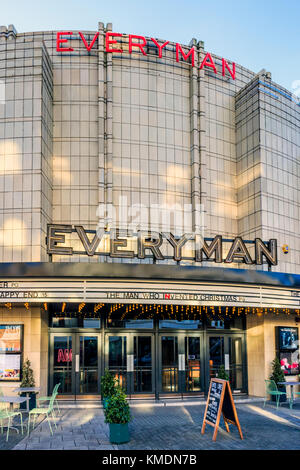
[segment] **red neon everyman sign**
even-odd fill
[[[120,33],[106,32],[105,35],[105,52],[110,53],[123,53],[121,46],[120,40],[124,35]],[[144,36],[128,34],[128,42],[129,54],[137,51],[147,56],[145,49],[147,45],[147,40]],[[64,32],[57,32],[56,47],[56,51],[62,53],[75,51],[72,47],[68,47],[68,39],[73,35],[72,31]],[[176,61],[179,62],[183,60],[187,61],[190,57],[192,66],[195,67],[195,49],[193,45],[186,54],[179,43],[176,43]],[[218,73],[216,65],[209,51],[205,56],[200,65],[199,69],[207,68],[212,69],[215,74]],[[226,59],[222,58],[222,76],[225,76],[226,72],[228,72],[233,80],[235,80],[236,69],[233,61],[230,66]],[[89,44],[82,32],[78,32],[79,36],[88,52],[90,52],[94,45],[100,33],[97,31]],[[161,44],[155,39],[151,37],[151,40],[158,49],[158,57],[161,58],[163,53],[163,49],[169,44],[169,40]]]

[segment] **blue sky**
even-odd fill
[[[150,0],[110,0],[92,0],[88,1],[76,0],[12,0],[12,2],[2,2],[0,25],[14,24],[18,32],[45,30],[97,30],[98,21],[112,22],[114,32],[130,33],[156,37],[185,44],[193,37],[204,41],[206,50],[217,54],[257,72],[263,67],[272,72],[272,80],[292,91],[292,83],[300,78],[300,0]]]

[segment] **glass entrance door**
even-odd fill
[[[178,392],[178,336],[161,336],[160,341],[161,339],[161,390],[163,393],[174,392]]]
[[[152,357],[153,353],[152,342],[152,337],[150,336],[138,335],[140,336],[133,336],[134,363],[134,393],[151,393],[153,388],[153,382]]]
[[[128,394],[149,393],[153,393],[154,376],[153,363],[154,339],[153,335],[130,333],[125,334],[122,333],[118,334],[110,334],[105,337],[106,349],[106,366],[114,375],[122,387]]]
[[[74,385],[75,373],[73,365],[73,340],[72,335],[55,335],[52,339],[50,345],[52,352],[50,359],[52,366],[50,365],[50,382],[50,394],[55,384],[60,383],[58,394],[74,394]]]
[[[50,342],[50,393],[55,385],[60,382],[59,395],[91,395],[100,393],[100,343],[98,334],[79,333],[67,334],[58,334],[51,335]]]
[[[243,357],[243,346],[241,337],[229,337],[229,342],[230,372],[230,380],[232,389],[236,391],[243,391],[244,387],[244,383],[243,376],[244,378]]]
[[[229,377],[232,391],[236,393],[241,392],[246,392],[246,370],[244,346],[244,337],[241,335],[213,335],[209,334],[207,338],[208,364],[208,385],[211,378],[218,376],[220,366],[223,365]]]
[[[77,335],[77,340],[76,351],[79,352],[79,358],[77,353],[76,356],[77,365],[76,363],[77,370],[75,370],[76,382],[76,394],[84,395],[99,394],[99,357],[98,345],[99,347],[98,336],[88,335]],[[79,361],[79,367],[77,366]]]
[[[201,379],[202,381],[201,370],[201,361],[200,340],[200,336],[185,336],[185,359],[186,363],[185,365],[186,375],[185,392],[199,392],[202,390],[202,386]]]
[[[122,387],[124,391],[127,391],[127,335],[110,335],[106,337],[107,356],[108,360],[106,361],[109,370],[114,376],[118,381],[120,386]]]

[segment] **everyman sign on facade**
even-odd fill
[[[169,43],[169,41],[165,41],[164,43],[159,43],[155,38],[147,39],[143,36],[138,35],[115,33],[110,31],[105,33],[105,52],[121,54],[126,51],[122,47],[122,39],[128,39],[128,53],[139,52],[145,56],[147,56],[148,46],[157,48],[157,54],[159,58],[162,58],[164,50]],[[69,40],[73,38],[76,39],[77,34],[89,53],[95,45],[100,32],[96,32],[93,38],[89,43],[82,32],[74,33],[71,31],[65,31],[63,32],[57,32],[56,45],[56,51],[60,53],[73,52],[74,48],[70,47]],[[196,51],[194,45],[186,53],[180,43],[176,43],[174,52],[176,56],[176,62],[185,61],[189,61],[194,68]],[[207,68],[217,74],[218,72],[217,67],[211,55],[208,51],[199,65],[200,70]],[[222,57],[222,66],[221,70],[222,76],[229,75],[235,81],[236,69],[234,61],[231,65]]]
[[[143,259],[148,257],[147,252],[155,260],[174,259],[175,261],[190,260],[199,262],[211,260],[217,263],[231,263],[239,261],[244,263],[261,265],[265,259],[269,265],[277,265],[277,239],[271,239],[267,242],[263,242],[259,237],[252,241],[243,241],[242,237],[237,237],[232,240],[223,240],[221,235],[217,235],[213,240],[209,239],[195,240],[191,234],[184,234],[180,237],[176,237],[171,233],[166,233],[139,231],[135,234],[129,231],[117,230],[113,233],[109,232],[92,230],[85,230],[83,226],[79,225],[74,226],[70,225],[48,224],[47,235],[47,253],[55,255],[65,255],[82,254],[90,256],[99,255],[117,258],[136,258]],[[85,251],[77,251],[71,246],[66,246],[66,234],[76,233]],[[173,248],[173,257],[162,254],[166,244]],[[183,248],[189,243],[189,252],[193,255],[183,256]],[[254,255],[251,256],[246,244],[254,244]],[[225,254],[224,243],[231,245]]]

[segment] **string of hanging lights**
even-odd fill
[[[102,303],[92,304],[87,304],[83,302],[76,304],[70,304],[63,302],[60,304],[56,304],[51,308],[53,316],[60,317],[70,317],[82,316],[88,318],[98,318],[104,314],[106,314],[109,322],[117,318],[122,321],[129,318],[134,320],[145,319],[152,319],[156,317],[170,320],[175,319],[179,321],[200,319],[205,316],[210,320],[221,318],[228,318],[228,319],[250,315],[255,315],[259,316],[284,314],[289,315],[295,315],[300,318],[300,309],[296,309],[272,307],[244,307],[228,306],[184,305],[162,304],[106,304]],[[42,303],[42,308],[47,312],[50,306],[46,303]],[[11,311],[12,303],[8,302],[4,306]],[[29,310],[31,303],[25,302],[24,307]]]

